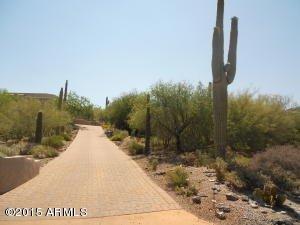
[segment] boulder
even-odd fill
[[[226,194],[226,199],[230,201],[237,201],[239,198],[237,195],[231,192],[230,192]]]
[[[198,194],[197,196],[193,196],[192,198],[192,202],[196,204],[201,204],[201,198]]]
[[[216,208],[220,211],[222,211],[226,213],[229,213],[231,210],[229,206],[230,205],[226,205],[223,203],[218,203],[220,204],[216,204]]]
[[[215,212],[215,216],[220,219],[222,220],[226,219],[225,213],[223,211],[217,210]]]
[[[253,208],[255,208],[255,209],[259,207],[257,203],[258,202],[253,201],[249,201],[249,205]]]
[[[249,197],[244,195],[244,196],[241,197],[241,199],[242,201],[247,202],[249,201]]]

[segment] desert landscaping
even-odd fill
[[[264,64],[251,64],[250,71],[259,70],[259,75],[244,79],[245,58],[264,57],[277,37],[266,45],[255,46],[250,37],[254,32],[247,29],[251,25],[248,12],[235,0],[215,0],[213,4],[203,1],[206,7],[201,14],[193,12],[195,2],[154,3],[167,8],[161,11],[166,18],[157,23],[158,27],[180,11],[185,17],[176,18],[176,24],[163,27],[155,37],[136,40],[155,28],[156,16],[146,14],[148,26],[135,25],[140,29],[129,38],[126,28],[143,22],[130,17],[146,18],[137,10],[120,19],[124,11],[136,8],[123,6],[117,11],[105,11],[93,14],[96,2],[81,5],[61,3],[70,17],[60,20],[66,13],[59,13],[49,21],[55,25],[44,28],[60,30],[59,23],[68,28],[56,41],[60,41],[56,50],[67,48],[68,54],[50,54],[54,63],[47,69],[54,67],[59,76],[54,73],[39,79],[26,80],[22,78],[9,82],[9,88],[0,87],[0,225],[25,224],[47,224],[160,225],[168,224],[181,225],[208,225],[212,224],[237,225],[289,225],[300,224],[300,117],[299,97],[286,94],[298,85],[297,78],[285,75],[291,87],[284,83],[281,76],[275,79],[274,71],[280,73],[282,65],[270,66],[273,57],[266,58]],[[210,37],[203,44],[204,59],[199,64],[210,69],[202,70],[198,66],[181,65],[174,56],[180,51],[171,50],[172,56],[158,58],[160,67],[166,62],[173,62],[170,71],[186,70],[170,79],[166,67],[161,67],[159,75],[141,76],[139,71],[133,79],[129,73],[141,70],[148,73],[147,66],[155,67],[154,59],[165,51],[152,44],[168,32],[173,34],[163,42],[165,47],[190,45],[193,39],[187,39],[189,29],[195,28],[185,26],[182,32],[176,30],[189,18],[188,24],[199,25],[193,21],[197,16],[206,18],[201,20],[201,32],[207,30],[206,25],[210,24],[211,33],[206,32],[190,34]],[[32,53],[32,57],[46,62],[27,71],[29,78],[41,68],[47,67],[45,56]],[[107,30],[100,35],[104,40],[101,47],[94,42],[98,23]],[[255,32],[259,36],[283,26],[277,24],[265,30],[261,23]],[[86,57],[83,52],[75,53],[78,49],[92,49],[91,55],[96,58],[85,61]],[[124,44],[134,39],[137,47],[123,52]],[[116,5],[99,0],[98,5],[115,9]],[[150,62],[142,59],[156,51],[160,53]],[[287,4],[291,13],[300,4],[291,1]],[[38,16],[43,20],[29,19],[37,24],[48,19],[47,14]],[[261,91],[255,86],[278,90],[278,93]],[[138,8],[146,10],[146,1],[133,4]],[[3,12],[17,9],[6,2]],[[192,64],[196,58],[185,53],[186,61]],[[185,71],[193,71],[197,76],[186,79]],[[293,60],[298,57],[292,57],[282,53],[281,58]],[[56,5],[46,9],[56,13],[57,3],[49,3]],[[280,41],[280,47],[288,49],[289,43]],[[63,74],[71,68],[68,81]],[[255,48],[259,49],[258,56],[252,57],[253,53]],[[138,54],[135,60],[130,61],[130,54]],[[239,9],[244,11],[239,17],[230,14],[239,13]],[[34,52],[40,49],[36,47],[25,52]],[[68,70],[69,60],[76,58]],[[9,74],[10,63],[4,63]],[[196,45],[186,51],[191,54]],[[273,4],[269,13],[279,5]],[[86,43],[78,48],[78,41]],[[68,58],[65,62],[60,62],[61,57]],[[268,72],[259,67],[272,68]],[[97,104],[93,103],[95,99],[103,103]],[[112,75],[121,71],[122,76]],[[210,75],[198,76],[199,72]],[[85,34],[89,27],[92,33]],[[76,44],[67,45],[76,39]],[[112,70],[105,69],[107,63]],[[98,75],[91,75],[95,69]],[[75,75],[83,71],[83,76]],[[102,50],[106,55],[100,57]],[[134,69],[126,71],[131,65]],[[148,52],[142,53],[147,46]],[[156,14],[159,7],[154,7]]]

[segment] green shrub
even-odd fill
[[[297,139],[296,127],[299,126],[299,120],[298,123],[293,113],[287,110],[290,100],[281,96],[258,95],[257,97],[252,93],[247,91],[237,95],[231,95],[229,99],[228,126],[228,138],[229,144],[234,150],[243,151],[250,154],[250,153],[265,149],[265,147],[269,145],[290,143],[294,143]]]
[[[226,181],[228,181],[234,188],[238,189],[242,189],[246,188],[246,184],[241,178],[238,174],[237,172],[233,171],[231,172],[227,172],[225,173],[225,177],[224,177]]]
[[[256,199],[263,201],[268,204],[272,206],[270,207],[281,207],[285,201],[286,200],[286,196],[283,194],[279,194],[278,192],[278,188],[273,183],[269,182],[265,184],[263,189],[257,188],[254,190],[253,195]]]
[[[195,165],[198,166],[209,166],[213,164],[214,164],[215,160],[216,159],[212,157],[212,156],[207,153],[201,153],[199,150],[197,153],[197,158],[195,162]]]
[[[186,191],[184,187],[178,187],[177,185],[174,189],[175,193],[178,195],[186,195]]]
[[[49,146],[38,145],[34,147],[30,150],[30,154],[32,154],[34,158],[42,159],[45,158],[50,158],[58,156],[58,155],[57,151],[53,148]]]
[[[186,191],[186,195],[187,197],[194,196],[198,194],[198,191],[195,186],[189,186]]]
[[[131,140],[129,143],[128,148],[130,155],[136,155],[143,154],[144,150],[144,145],[143,145],[139,143],[135,140]]]
[[[233,155],[228,161],[228,170],[232,172],[229,172],[225,173],[225,180],[229,182],[234,188],[239,189],[249,189],[254,188],[258,186],[260,186],[265,182],[264,177],[261,176],[260,173],[251,171],[250,166],[251,162],[251,158],[245,157],[241,155]]]
[[[56,148],[59,148],[63,146],[64,144],[64,137],[56,135],[54,136],[46,137],[42,139],[42,144],[48,146]]]
[[[222,159],[218,157],[215,162],[213,166],[216,172],[216,176],[218,181],[224,181],[225,179],[225,175],[227,171],[227,168],[228,164]]]
[[[137,95],[138,94],[134,92],[132,93],[124,94],[121,96],[113,100],[104,111],[104,116],[108,122],[116,127],[116,128],[124,130],[129,130],[129,128],[128,119],[133,107],[133,103]]]
[[[5,145],[0,145],[0,152],[3,157],[8,156],[12,156],[19,155],[21,151],[24,146],[23,144],[14,144],[10,146],[9,147]]]
[[[20,139],[24,137],[33,138],[35,131],[36,119],[37,111],[44,111],[43,132],[45,136],[50,135],[53,131],[55,127],[59,127],[67,125],[71,119],[69,114],[65,110],[59,111],[57,108],[55,101],[50,100],[45,102],[42,102],[36,99],[24,97],[9,96],[9,94],[5,94],[0,91],[0,136],[6,139]]]
[[[187,187],[183,186],[179,187],[181,186],[176,186],[174,187],[174,191],[175,191],[177,195],[184,195],[188,197],[197,195],[198,194],[198,190],[194,187],[196,186],[189,186]]]
[[[154,158],[151,158],[149,161],[149,163],[151,167],[152,170],[155,171],[156,171],[157,167],[159,163],[158,159]]]
[[[196,157],[195,153],[192,152],[188,152],[184,154],[184,164],[188,166],[194,166],[197,159],[197,155]]]
[[[113,136],[109,139],[112,141],[122,141],[127,137],[129,136],[128,131],[122,131],[119,130],[115,131]]]
[[[71,141],[71,136],[69,134],[65,133],[61,134],[61,135],[64,139],[66,141]]]
[[[167,176],[170,186],[171,184],[174,188],[177,187],[184,187],[188,186],[188,174],[183,167],[177,166],[179,167],[174,167],[176,168],[167,172]]]

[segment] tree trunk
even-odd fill
[[[182,150],[181,139],[179,134],[178,134],[175,136],[176,140],[176,149],[178,153],[182,153],[183,151]]]

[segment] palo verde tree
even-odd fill
[[[224,64],[224,40],[223,27],[224,5],[224,0],[218,0],[217,11],[216,26],[213,33],[212,52],[212,63],[213,85],[213,105],[214,127],[214,140],[219,156],[225,158],[226,153],[227,135],[227,103],[228,99],[227,86],[233,82],[235,76],[236,70],[237,39],[238,37],[238,18],[233,16],[231,23],[230,43],[229,45],[228,60],[226,64]]]
[[[185,130],[192,125],[195,121],[197,117],[199,110],[195,106],[195,90],[193,86],[186,83],[164,83],[160,82],[152,88],[151,93],[153,97],[153,108],[151,113],[153,119],[158,126],[170,135],[175,139],[177,152],[183,152],[182,143],[182,136]]]
[[[94,110],[93,112],[94,106],[89,99],[83,96],[80,96],[76,94],[77,93],[71,91],[68,96],[68,101],[66,102],[65,109],[70,113],[73,118],[77,118],[89,120],[93,120],[94,118]]]

